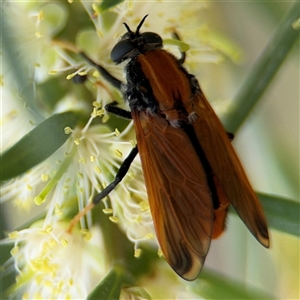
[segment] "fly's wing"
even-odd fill
[[[219,183],[233,206],[244,223],[259,242],[265,247],[269,247],[269,238],[266,220],[261,206],[249,182],[242,166],[235,152],[221,123],[202,93],[195,96],[194,101],[191,101],[193,106],[189,110],[190,114],[193,111],[196,115],[192,124],[196,133],[198,140],[213,171]]]
[[[168,263],[180,276],[187,280],[194,280],[200,272],[209,248],[212,234],[213,222],[213,206],[205,172],[199,159],[187,135],[181,129],[171,127],[166,120],[158,116],[148,116],[143,112],[138,112],[133,110],[132,114],[136,130],[138,146],[147,190],[150,207],[158,240],[162,251]]]

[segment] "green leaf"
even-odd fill
[[[10,252],[13,247],[13,243],[9,244],[1,243],[0,246],[0,264],[1,268],[0,273],[0,298],[4,300],[4,295],[6,290],[12,285],[15,283],[15,279],[16,273],[14,268],[13,267],[12,263],[10,264],[6,264],[6,263],[10,257]]]
[[[100,14],[101,13],[119,4],[123,2],[125,0],[103,0],[99,6],[98,5],[97,10]]]
[[[65,88],[66,83],[65,76],[64,74],[60,74],[59,76],[54,76],[50,77],[45,81],[44,82],[37,85],[37,91],[39,98],[39,99],[43,99],[43,103],[42,104],[47,107],[50,111],[54,108],[58,101],[64,97],[68,91],[66,87]]]
[[[226,129],[230,132],[236,132],[239,127],[243,122],[252,109],[264,92],[286,57],[299,37],[299,31],[293,28],[293,24],[300,16],[299,2],[296,2],[283,19],[270,42],[257,62],[256,65],[248,77],[235,98],[232,109],[223,117],[223,123]]]
[[[259,198],[261,202],[265,213],[267,218],[268,224],[270,227],[283,232],[294,235],[300,237],[300,203],[286,199],[279,198],[279,197],[262,194],[258,194]]]
[[[100,299],[111,300],[118,300],[120,296],[121,290],[121,286],[123,282],[123,271],[122,267],[118,266],[117,266],[109,272],[106,276],[96,287],[89,295],[86,300],[96,300]]]
[[[33,85],[34,84],[30,83],[27,66],[19,52],[20,47],[19,46],[20,41],[16,39],[16,35],[14,32],[15,28],[11,24],[10,18],[9,9],[4,9],[4,6],[1,6],[1,57],[6,57],[1,62],[1,73],[5,71],[6,67],[8,69],[14,79],[14,83],[18,88],[21,94],[17,98],[22,106],[26,103],[26,107],[30,108],[31,119],[39,122],[42,118],[34,93]],[[2,70],[2,62],[4,67]]]
[[[79,114],[72,112],[65,112],[67,113],[56,114],[41,123],[35,128],[27,134],[18,142],[13,146],[1,155],[0,159],[1,165],[1,181],[7,180],[23,173],[43,161],[51,155],[64,144],[69,137],[64,131],[64,128],[68,126],[72,128],[74,127],[79,119]]]

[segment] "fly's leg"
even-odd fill
[[[105,106],[105,110],[110,113],[116,116],[126,119],[132,119],[132,117],[131,112],[118,107],[117,108],[118,102],[114,101],[115,102],[110,103]]]
[[[138,152],[138,150],[137,146],[135,146],[123,162],[118,171],[115,177],[114,181],[113,181],[103,190],[93,198],[93,204],[97,204],[111,192],[122,180],[127,173],[131,164],[136,156]]]
[[[139,151],[136,145],[123,162],[118,171],[113,181],[97,195],[95,195],[91,203],[90,203],[73,218],[68,227],[66,231],[69,233],[71,233],[76,223],[89,211],[97,204],[109,194],[122,180],[127,173],[131,164]],[[113,76],[104,68],[96,63],[88,57],[85,53],[81,52],[80,55],[90,64],[96,68],[99,72],[109,83],[115,87],[120,90],[123,83],[119,80]],[[119,104],[115,101],[105,106],[105,110],[117,116],[127,119],[132,119],[131,112],[120,108],[115,105]]]
[[[118,79],[111,75],[105,68],[100,65],[96,63],[91,59],[83,52],[78,53],[91,65],[95,67],[104,78],[104,79],[108,81],[111,85],[120,90],[122,86],[123,83]]]
[[[118,171],[116,175],[114,180],[105,188],[98,194],[94,196],[94,197],[91,203],[90,203],[73,218],[68,227],[66,231],[69,233],[71,233],[76,223],[79,222],[80,218],[84,216],[89,211],[97,204],[103,199],[120,183],[127,173],[129,169],[131,164],[136,156],[138,152],[138,150],[137,146],[135,146],[123,162]]]

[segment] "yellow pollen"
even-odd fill
[[[114,223],[118,223],[119,222],[119,218],[112,216],[110,216],[109,219],[111,221]]]
[[[132,140],[129,141],[132,147],[135,147],[136,146],[136,142]]]
[[[47,225],[44,229],[40,230],[39,232],[43,234],[47,234],[51,233],[53,229],[51,225]]]
[[[47,225],[46,230],[47,233],[51,233],[53,229],[53,227],[51,225]]]
[[[11,239],[17,239],[19,236],[19,232],[18,231],[14,231],[10,233],[9,232],[8,237]]]
[[[60,290],[64,285],[64,280],[63,282],[62,280],[58,282],[57,286]]]
[[[26,187],[29,191],[33,191],[31,190],[33,189],[31,185],[27,184]]]
[[[143,216],[139,215],[133,220],[137,223],[141,223],[142,219],[142,217]]]
[[[98,6],[94,3],[93,2],[92,7],[93,10],[96,14],[98,11]]]
[[[95,166],[94,169],[98,174],[101,174],[101,169],[97,166]]]
[[[91,104],[96,108],[101,108],[101,104],[99,102],[95,101]]]
[[[74,78],[77,73],[75,71],[74,73],[67,75],[66,79],[69,80],[73,78],[73,76]]]
[[[78,146],[80,143],[80,139],[78,138],[77,137],[74,141],[74,143]]]
[[[67,126],[64,128],[64,133],[68,135],[69,134],[73,132],[71,131],[73,131],[71,127]]]
[[[23,292],[22,299],[23,300],[29,300],[29,294],[30,293],[26,292],[24,294]]]
[[[66,294],[64,298],[66,300],[71,300],[72,298],[70,294]]]
[[[145,236],[146,239],[153,239],[154,237],[155,236],[151,233],[147,233]]]
[[[43,34],[42,33],[37,31],[36,33],[35,31],[35,36],[38,38],[42,38],[43,36]]]
[[[92,75],[93,77],[98,78],[100,75],[100,73],[96,70],[95,70]]]
[[[159,248],[157,252],[158,256],[161,257],[163,256],[163,253],[161,249]]]
[[[56,216],[62,215],[63,213],[61,209],[59,204],[55,204],[55,208],[54,212]]]
[[[140,257],[142,250],[138,248],[139,249],[135,249],[134,253],[134,257],[138,258],[139,257]]]
[[[139,203],[141,213],[142,212],[150,210],[149,209],[149,203],[147,201],[143,201]]]
[[[97,115],[97,108],[94,107],[92,113],[91,112],[91,117],[95,118]]]
[[[103,116],[102,121],[104,123],[105,123],[109,120],[109,116],[107,114]]]
[[[39,21],[44,20],[44,12],[41,10],[39,13],[37,18]]]
[[[121,151],[117,149],[116,149],[114,153],[115,156],[119,158],[122,158],[123,155]]]
[[[56,75],[58,72],[55,70],[51,70],[47,73],[50,75]]]
[[[49,247],[52,248],[56,245],[57,245],[57,241],[54,239],[50,239],[48,242]]]
[[[120,131],[116,128],[115,129],[115,135],[118,136],[120,135]]]
[[[97,112],[97,116],[101,116],[99,117],[104,116],[105,112],[105,110],[103,109],[99,109]],[[103,119],[102,118],[102,120],[103,120]]]
[[[83,235],[83,238],[87,241],[89,241],[92,237],[92,233],[91,232],[86,230],[83,230],[81,231]]]
[[[34,67],[39,67],[42,66],[38,63],[34,63]]]
[[[35,267],[39,267],[44,263],[44,259],[40,257],[35,258],[32,262],[31,260],[31,264]]]
[[[44,182],[48,181],[49,179],[49,175],[44,173],[42,174],[41,175],[41,181]]]
[[[73,278],[70,278],[68,282],[68,283],[71,287],[74,283],[74,282]]]
[[[81,158],[77,160],[79,161],[77,162],[83,163],[81,164],[86,164],[86,158]]]
[[[61,244],[65,247],[69,246],[68,245],[68,240],[66,239],[61,239]]]
[[[11,255],[14,256],[19,252],[19,248],[20,247],[16,246],[12,248],[10,252]]]
[[[95,162],[96,158],[94,155],[91,155],[90,157],[90,161],[93,162]]]
[[[112,214],[113,213],[113,209],[109,208],[106,208],[102,210],[105,214]]]

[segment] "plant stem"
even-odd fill
[[[291,49],[298,39],[299,35],[299,31],[293,28],[293,23],[300,18],[300,3],[296,2],[291,8],[289,12],[285,15],[274,35],[269,43],[261,55],[249,76],[248,76],[235,97],[232,107],[223,119],[226,130],[230,132],[236,132],[259,99],[265,91]]]

